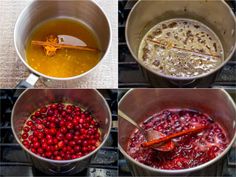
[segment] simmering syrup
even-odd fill
[[[128,142],[127,149],[128,154],[133,158],[138,161],[149,166],[156,168],[172,170],[177,169],[184,169],[194,167],[200,165],[209,161],[219,155],[227,146],[229,142],[227,135],[225,131],[219,123],[214,121],[206,114],[192,110],[186,109],[168,109],[170,110],[165,110],[159,113],[155,114],[139,125],[146,130],[151,129],[157,130],[167,136],[171,134],[175,133],[192,128],[209,125],[208,128],[201,132],[195,134],[187,135],[172,139],[176,146],[172,151],[166,152],[157,151],[150,148],[144,148],[140,145],[146,141],[144,136],[139,130],[135,129],[133,133],[132,133]]]
[[[155,71],[166,75],[178,77],[188,77],[197,76],[211,71],[218,67],[224,60],[224,54],[222,45],[219,39],[215,33],[205,25],[200,22],[195,20],[185,19],[179,18],[181,19],[171,19],[160,23],[153,27],[145,36],[142,40],[139,51],[139,59],[143,62],[150,68]],[[156,41],[167,44],[165,46],[161,46],[156,43],[151,41]]]
[[[31,40],[46,41],[47,37],[51,35],[57,36],[60,43],[65,44],[95,48],[100,49],[99,44],[95,34],[91,29],[84,24],[80,22],[73,19],[65,18],[57,18],[55,19],[51,19],[40,24],[36,27],[30,35],[27,42],[26,49],[26,56],[28,64],[33,68],[39,72],[49,76],[63,78],[71,77],[79,75],[84,73],[96,66],[99,61],[101,56],[100,52],[95,52],[85,51],[73,49],[67,49],[63,48],[59,50],[57,50],[55,55],[51,56],[46,56],[42,46],[36,46],[31,44]]]

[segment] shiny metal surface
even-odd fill
[[[206,77],[212,77],[211,75],[218,70],[224,66],[231,58],[236,48],[236,21],[235,16],[230,8],[223,0],[209,1],[202,0],[194,1],[182,0],[184,1],[170,1],[166,2],[165,0],[139,0],[133,8],[130,13],[127,21],[126,28],[126,38],[127,44],[133,56],[140,65],[144,75],[154,86],[157,85],[156,82],[160,82],[163,80],[169,80],[173,84],[182,87],[184,87],[197,80]],[[197,20],[203,23],[209,27],[217,34],[220,39],[223,46],[224,50],[225,59],[223,63],[213,71],[208,73],[193,77],[184,78],[169,76],[157,72],[149,68],[142,63],[138,58],[138,51],[140,43],[145,34],[154,26],[158,23],[165,20],[178,17],[181,18],[188,18]]]
[[[186,108],[195,109],[208,114],[214,119],[219,122],[220,122],[227,132],[230,142],[229,146],[216,158],[206,163],[196,167],[187,169],[179,170],[162,170],[153,168],[145,165],[136,161],[129,156],[126,152],[127,142],[130,135],[135,128],[121,118],[118,119],[118,127],[119,135],[118,139],[119,143],[119,148],[120,150],[127,160],[131,171],[133,175],[138,176],[174,176],[178,175],[183,176],[201,176],[201,170],[206,168],[210,170],[208,170],[204,170],[204,174],[206,177],[206,171],[207,171],[209,177],[215,175],[215,171],[209,169],[216,169],[213,167],[223,162],[224,158],[224,155],[228,152],[236,138],[236,107],[232,99],[224,90],[218,89],[133,89],[128,92],[123,97],[119,103],[119,109],[125,112],[137,122],[141,122],[151,115],[164,109],[171,108]]]
[[[94,1],[90,0],[70,0],[69,2],[65,0],[57,0],[51,1],[37,0],[33,0],[22,12],[18,18],[15,26],[14,35],[14,41],[16,50],[18,55],[21,60],[30,71],[41,77],[45,84],[50,87],[57,87],[61,85],[61,87],[71,87],[76,85],[76,80],[91,72],[95,67],[99,65],[109,49],[111,41],[111,28],[108,20],[106,16],[102,10]],[[74,77],[66,78],[59,78],[47,76],[37,71],[27,64],[25,53],[26,42],[29,35],[36,26],[40,23],[46,20],[53,18],[63,17],[72,18],[76,20],[80,21],[86,24],[91,30],[95,32],[101,47],[102,53],[101,59],[99,63],[93,68],[85,73]]]
[[[13,108],[11,118],[11,122],[13,133],[17,141],[25,151],[30,154],[33,163],[35,167],[47,174],[74,174],[79,172],[86,168],[95,154],[103,145],[107,139],[111,129],[112,120],[110,111],[106,101],[98,91],[90,89],[83,90],[83,89],[75,90],[77,89],[30,89],[23,92],[18,99],[15,104]],[[79,105],[83,108],[92,112],[93,112],[93,115],[100,124],[102,135],[103,140],[100,146],[94,151],[87,155],[77,159],[70,160],[66,160],[58,161],[44,158],[37,155],[33,153],[24,147],[19,139],[21,127],[22,127],[25,121],[35,110],[44,105],[57,102],[72,103],[72,104]]]

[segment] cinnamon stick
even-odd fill
[[[195,133],[200,132],[208,127],[209,126],[201,126],[199,127],[193,128],[186,130],[181,131],[167,136],[157,139],[152,140],[147,142],[145,142],[141,144],[143,148],[144,147],[148,147],[152,146],[156,144],[162,143],[172,139],[173,138],[179,137],[184,135],[191,134]]]
[[[180,50],[194,53],[202,55],[214,57],[219,58],[221,57],[217,55],[214,55],[203,53],[198,52],[187,49],[181,48],[178,47],[172,46],[172,48]],[[161,46],[166,47],[166,44],[164,44],[159,41],[148,39],[146,39]]]
[[[99,52],[99,50],[95,48],[86,47],[80,46],[76,46],[65,44],[61,44],[49,42],[39,41],[32,41],[31,43],[32,45],[45,46],[52,46],[58,49],[65,48],[72,49],[76,49],[85,51],[98,52]]]

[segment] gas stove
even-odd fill
[[[228,153],[224,158],[222,162],[216,163],[216,165],[212,167],[205,169],[204,168],[201,172],[200,171],[201,175],[197,177],[214,177],[212,176],[208,176],[207,174],[209,170],[214,171],[216,177],[236,177],[236,142],[235,140],[234,144]],[[119,176],[132,176],[132,174],[125,158],[121,152],[119,152]],[[236,90],[234,89],[226,89],[226,91],[230,94],[236,104]],[[119,89],[118,94],[118,100],[120,100],[128,90],[129,89]]]
[[[32,176],[49,176],[36,169],[32,164],[30,158],[20,146],[16,141],[13,135],[11,128],[11,112],[14,104],[18,97],[24,90],[0,90],[0,105],[1,110],[0,117],[0,154],[1,152],[0,161],[0,172],[1,176]],[[99,177],[97,176],[109,177],[118,176],[118,160],[117,137],[117,128],[112,128],[110,135],[107,141],[104,146],[100,149],[91,163],[85,170],[79,173],[73,176],[78,176]],[[117,90],[98,90],[105,98],[112,112],[113,125],[117,123]]]
[[[126,21],[130,11],[137,1],[138,0],[119,0],[119,88],[130,88],[149,87],[153,87],[144,77],[137,63],[131,54],[126,43],[125,34],[125,27]],[[205,81],[203,81],[200,83],[193,83],[187,87],[205,87],[205,83],[212,83],[210,87],[215,88],[236,88],[236,52],[231,60],[219,71]],[[226,1],[230,6],[235,14],[236,6],[236,0],[229,0],[231,1]],[[171,85],[170,83],[169,87],[176,87],[176,85]],[[158,85],[155,87],[163,87]]]

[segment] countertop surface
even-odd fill
[[[17,55],[15,50],[13,37],[14,33],[14,26],[18,17],[21,12],[27,5],[32,0],[0,0],[0,88],[13,88],[21,81],[27,78],[29,74],[29,72]],[[94,71],[83,77],[78,81],[77,88],[117,88],[118,86],[118,35],[118,15],[117,11],[118,7],[118,0],[96,0],[97,2],[104,11],[108,17],[110,21],[112,29],[112,40],[111,47],[108,53],[101,63]],[[44,88],[46,87],[40,79],[36,84],[36,88]]]

